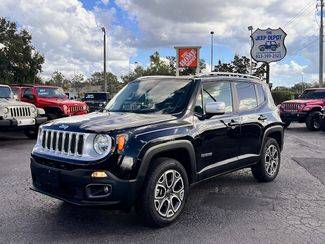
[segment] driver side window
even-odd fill
[[[231,87],[231,83],[229,82],[211,82],[207,83],[202,84],[202,95],[200,94],[198,97],[195,107],[195,113],[201,115],[203,114],[204,109],[205,105],[211,102],[224,102],[226,106],[226,113],[230,113],[233,112],[232,92]],[[202,96],[203,94],[203,104],[202,101]]]

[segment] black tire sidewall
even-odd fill
[[[189,190],[189,186],[188,179],[186,171],[182,165],[177,161],[173,159],[167,158],[160,158],[154,162],[154,166],[151,170],[149,177],[146,183],[146,187],[144,191],[144,201],[141,203],[149,206],[141,206],[147,208],[150,219],[149,224],[155,226],[160,227],[168,225],[172,223],[180,216],[183,211],[188,195]],[[156,210],[154,204],[154,196],[156,184],[161,175],[166,171],[172,169],[177,170],[181,175],[183,179],[184,187],[184,196],[182,204],[180,208],[174,216],[170,218],[165,218],[160,215]]]
[[[316,111],[312,112],[308,115],[308,116],[306,120],[306,127],[311,131],[317,131],[321,129],[321,125],[319,128],[315,128],[314,123],[315,119],[320,119],[320,112]]]
[[[281,151],[278,143],[275,139],[271,138],[267,138],[267,140],[264,145],[260,161],[258,164],[252,167],[252,171],[255,178],[259,181],[264,182],[268,182],[272,181],[276,178],[278,174],[280,169],[281,159]],[[270,145],[274,145],[277,149],[279,157],[279,158],[278,166],[276,171],[271,177],[266,170],[265,163],[265,157],[266,151]]]

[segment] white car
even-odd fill
[[[28,138],[35,139],[37,138],[38,130],[39,125],[47,121],[47,119],[45,116],[45,110],[37,108],[32,104],[19,101],[16,100],[12,91],[10,87],[6,85],[0,85],[0,131],[4,131],[23,130],[25,134]]]

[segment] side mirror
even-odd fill
[[[225,114],[226,110],[226,106],[224,102],[211,102],[205,105],[205,110],[208,115],[221,115]]]
[[[13,95],[14,100],[18,100],[18,96],[17,95]]]

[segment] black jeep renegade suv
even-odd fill
[[[189,194],[190,186],[207,178],[245,168],[250,167],[253,175],[260,182],[270,182],[278,175],[280,164],[280,155],[283,145],[283,126],[267,85],[252,76],[221,73],[212,73],[193,77],[161,77],[157,76],[140,78],[128,84],[109,102],[103,111],[56,120],[41,126],[39,136],[31,156],[31,168],[34,190],[69,203],[79,205],[111,206],[128,209],[133,206],[146,222],[155,226],[164,226],[176,220],[183,210]]]

